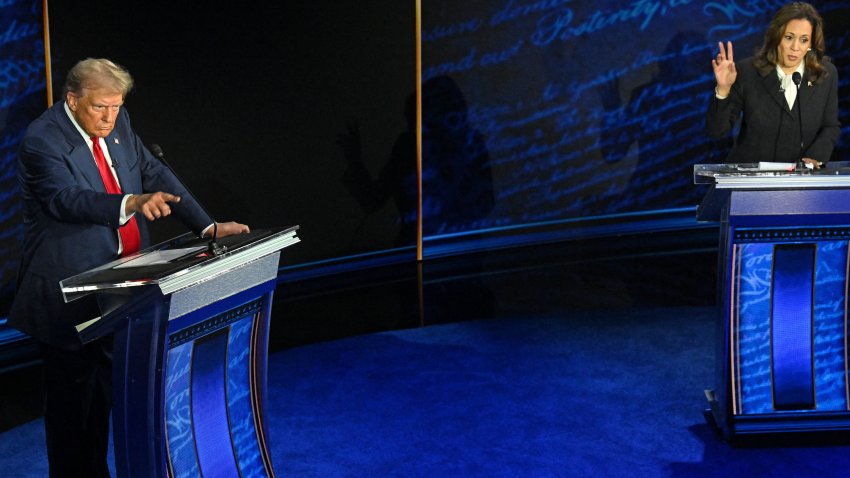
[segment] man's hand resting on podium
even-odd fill
[[[231,221],[229,222],[217,223],[217,238],[220,238],[232,235],[250,232],[249,226]],[[211,237],[214,229],[211,227],[204,232],[204,237]]]

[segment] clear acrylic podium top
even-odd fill
[[[157,285],[165,295],[203,280],[214,277],[242,264],[261,258],[300,241],[296,234],[298,226],[288,228],[260,230],[218,239],[218,243],[227,247],[227,252],[216,256],[206,253],[207,239],[201,239],[190,233],[148,248],[137,254],[122,258],[61,281],[60,285],[65,301],[69,302],[91,293],[151,285]]]
[[[850,187],[850,162],[840,161],[831,161],[818,170],[794,170],[794,163],[789,163],[785,166],[774,163],[739,163],[717,164],[699,164],[694,166],[693,174],[694,184],[710,184],[719,189],[775,189],[798,188],[821,188]]]

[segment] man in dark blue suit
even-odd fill
[[[111,392],[111,344],[107,339],[82,346],[74,326],[100,315],[93,298],[64,303],[59,281],[145,247],[149,240],[145,222],[173,214],[199,235],[205,235],[213,222],[172,173],[147,150],[133,130],[123,103],[134,82],[124,69],[105,59],[89,59],[79,62],[67,75],[64,100],[54,105],[31,124],[21,144],[18,165],[23,198],[25,235],[16,295],[9,316],[9,324],[37,339],[44,357],[45,429],[51,476],[97,477],[109,476],[106,459]],[[218,236],[248,232],[247,226],[233,222],[217,224]]]

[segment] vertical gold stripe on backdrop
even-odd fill
[[[422,70],[421,25],[421,0],[416,0],[415,12],[416,46],[416,129],[416,151],[417,212],[417,261],[423,261],[423,223],[422,218],[423,214],[422,207],[423,199],[422,176]]]
[[[420,325],[424,327],[424,303],[423,252],[423,212],[422,208],[423,200],[422,175],[422,70],[421,59],[422,55],[421,40],[421,0],[416,0],[415,13],[416,47],[415,51],[416,97],[416,163],[417,203],[417,227],[416,244],[418,303]]]
[[[49,20],[48,9],[48,0],[43,0],[43,19],[44,41],[45,63],[46,86],[47,105],[49,109],[53,104],[52,79],[52,64],[50,48]]]

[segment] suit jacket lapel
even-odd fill
[[[105,140],[111,158],[113,162],[121,189],[123,194],[134,193],[138,193],[132,190],[128,165],[129,157],[127,150],[127,146],[121,142],[115,128]]]
[[[105,187],[91,151],[79,132],[68,117],[64,109],[64,101],[57,103],[54,107],[54,114],[59,116],[58,123],[61,128],[69,149],[68,153],[70,160],[79,171],[92,190],[99,192],[106,192]]]
[[[810,111],[809,107],[817,87],[814,82],[808,83],[811,81],[807,74],[800,86],[798,102],[805,109],[801,112],[804,117],[804,121],[806,121],[805,117],[808,111]]]
[[[774,70],[772,70],[762,77],[762,84],[771,98],[787,113],[791,115],[791,111],[788,106],[787,101],[781,89],[781,85],[778,77]]]
[[[71,158],[77,166],[85,179],[93,190],[99,192],[106,192],[106,190],[93,156],[87,145],[83,144],[74,147],[71,152]]]

